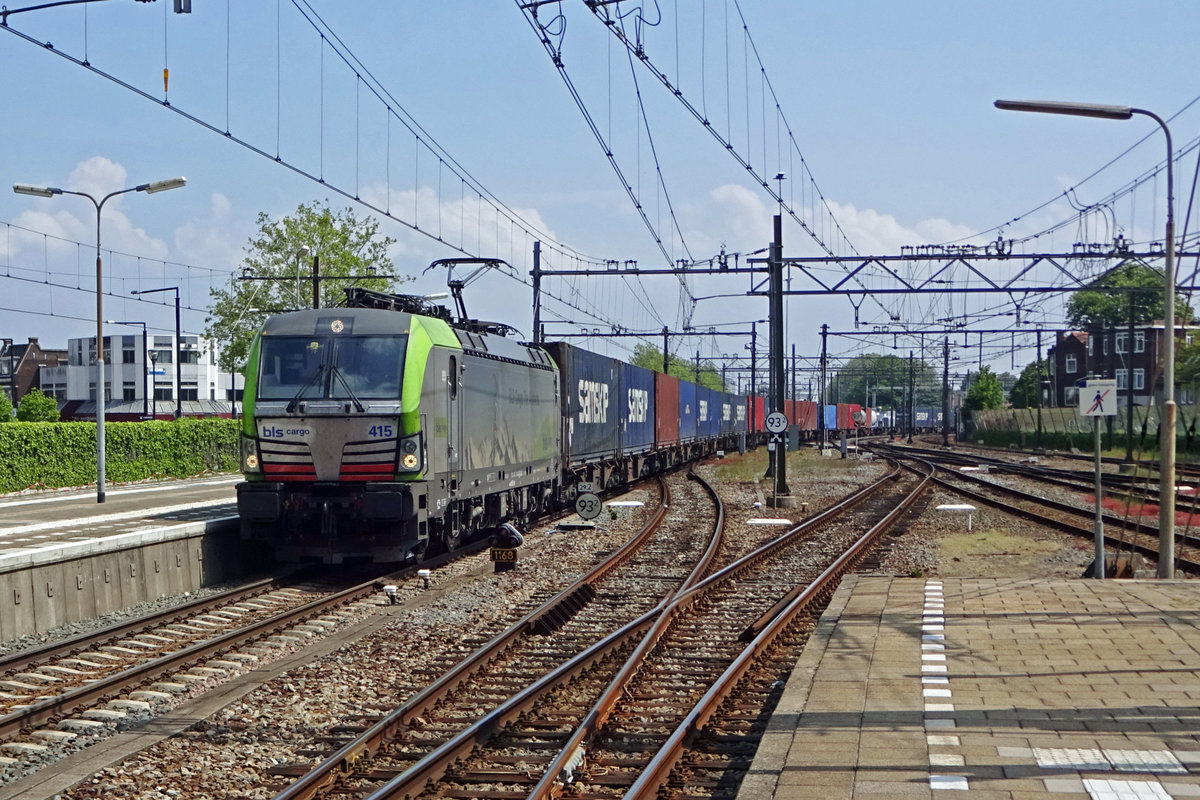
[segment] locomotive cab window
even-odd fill
[[[267,400],[318,399],[398,399],[400,395],[405,350],[407,345],[407,336],[372,336],[309,337],[287,336],[264,337],[261,348],[260,363],[259,398]]]
[[[398,399],[400,395],[403,363],[407,337],[401,336],[355,336],[336,339],[334,362],[336,369],[331,377],[330,395],[336,399]]]

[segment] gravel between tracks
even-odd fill
[[[499,631],[534,603],[632,535],[648,512],[644,509],[617,509],[600,531],[551,533],[544,529],[530,534],[517,571],[492,576],[484,555],[471,557],[439,571],[429,592],[412,582],[402,588],[402,599],[413,604],[380,630],[260,687],[186,730],[121,763],[105,769],[61,797],[153,800],[210,797],[271,798],[275,790],[262,785],[262,769],[297,759],[294,747],[357,715],[381,713],[397,705],[449,663]],[[879,569],[897,575],[1078,578],[1091,560],[1091,543],[1067,535],[1032,531],[1028,523],[993,509],[977,509],[968,532],[966,516],[932,511],[937,504],[961,501],[951,494],[934,491],[925,506],[928,512],[913,522]],[[887,472],[884,464],[868,458],[828,458],[807,449],[790,457],[787,478],[792,491],[809,509],[769,509],[764,494],[771,486],[760,481],[766,454],[751,454],[704,466],[701,471],[719,486],[743,553],[774,534],[769,527],[745,524],[752,515],[799,520]],[[650,500],[644,490],[627,497]],[[7,780],[19,774],[10,768]]]
[[[406,606],[373,634],[349,640],[333,653],[270,681],[193,726],[96,775],[60,798],[145,798],[149,800],[196,798],[271,798],[277,793],[263,785],[263,769],[297,760],[296,746],[308,746],[333,725],[392,709],[438,673],[519,618],[529,608],[572,581],[601,556],[620,546],[643,525],[658,501],[653,490],[638,489],[620,499],[644,501],[645,507],[613,509],[597,520],[595,531],[562,531],[550,525],[528,533],[517,570],[494,575],[486,553],[468,557],[437,570],[428,591],[415,579],[400,587],[399,598]],[[35,765],[23,761],[6,768],[0,783],[18,778]],[[391,610],[382,596],[374,605],[380,614]]]

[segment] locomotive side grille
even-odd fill
[[[314,481],[316,477],[315,467],[309,447],[304,443],[264,442],[260,443],[260,450],[264,475],[275,480],[286,481]]]
[[[340,479],[355,481],[378,480],[392,480],[396,469],[396,439],[347,442],[343,450],[340,471]]]

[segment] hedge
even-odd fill
[[[124,483],[158,477],[184,478],[207,472],[233,472],[238,468],[238,422],[228,419],[185,419],[178,421],[113,422],[106,423],[106,480],[113,483]],[[35,488],[51,488],[94,484],[96,479],[96,424],[81,422],[14,422],[0,425],[0,493]]]

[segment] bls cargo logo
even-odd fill
[[[609,403],[609,385],[596,381],[579,380],[578,385],[578,396],[580,408],[578,420],[581,424],[606,423]]]
[[[628,391],[628,422],[633,423],[643,423],[647,421],[649,400],[649,393],[647,390],[630,388]]]

